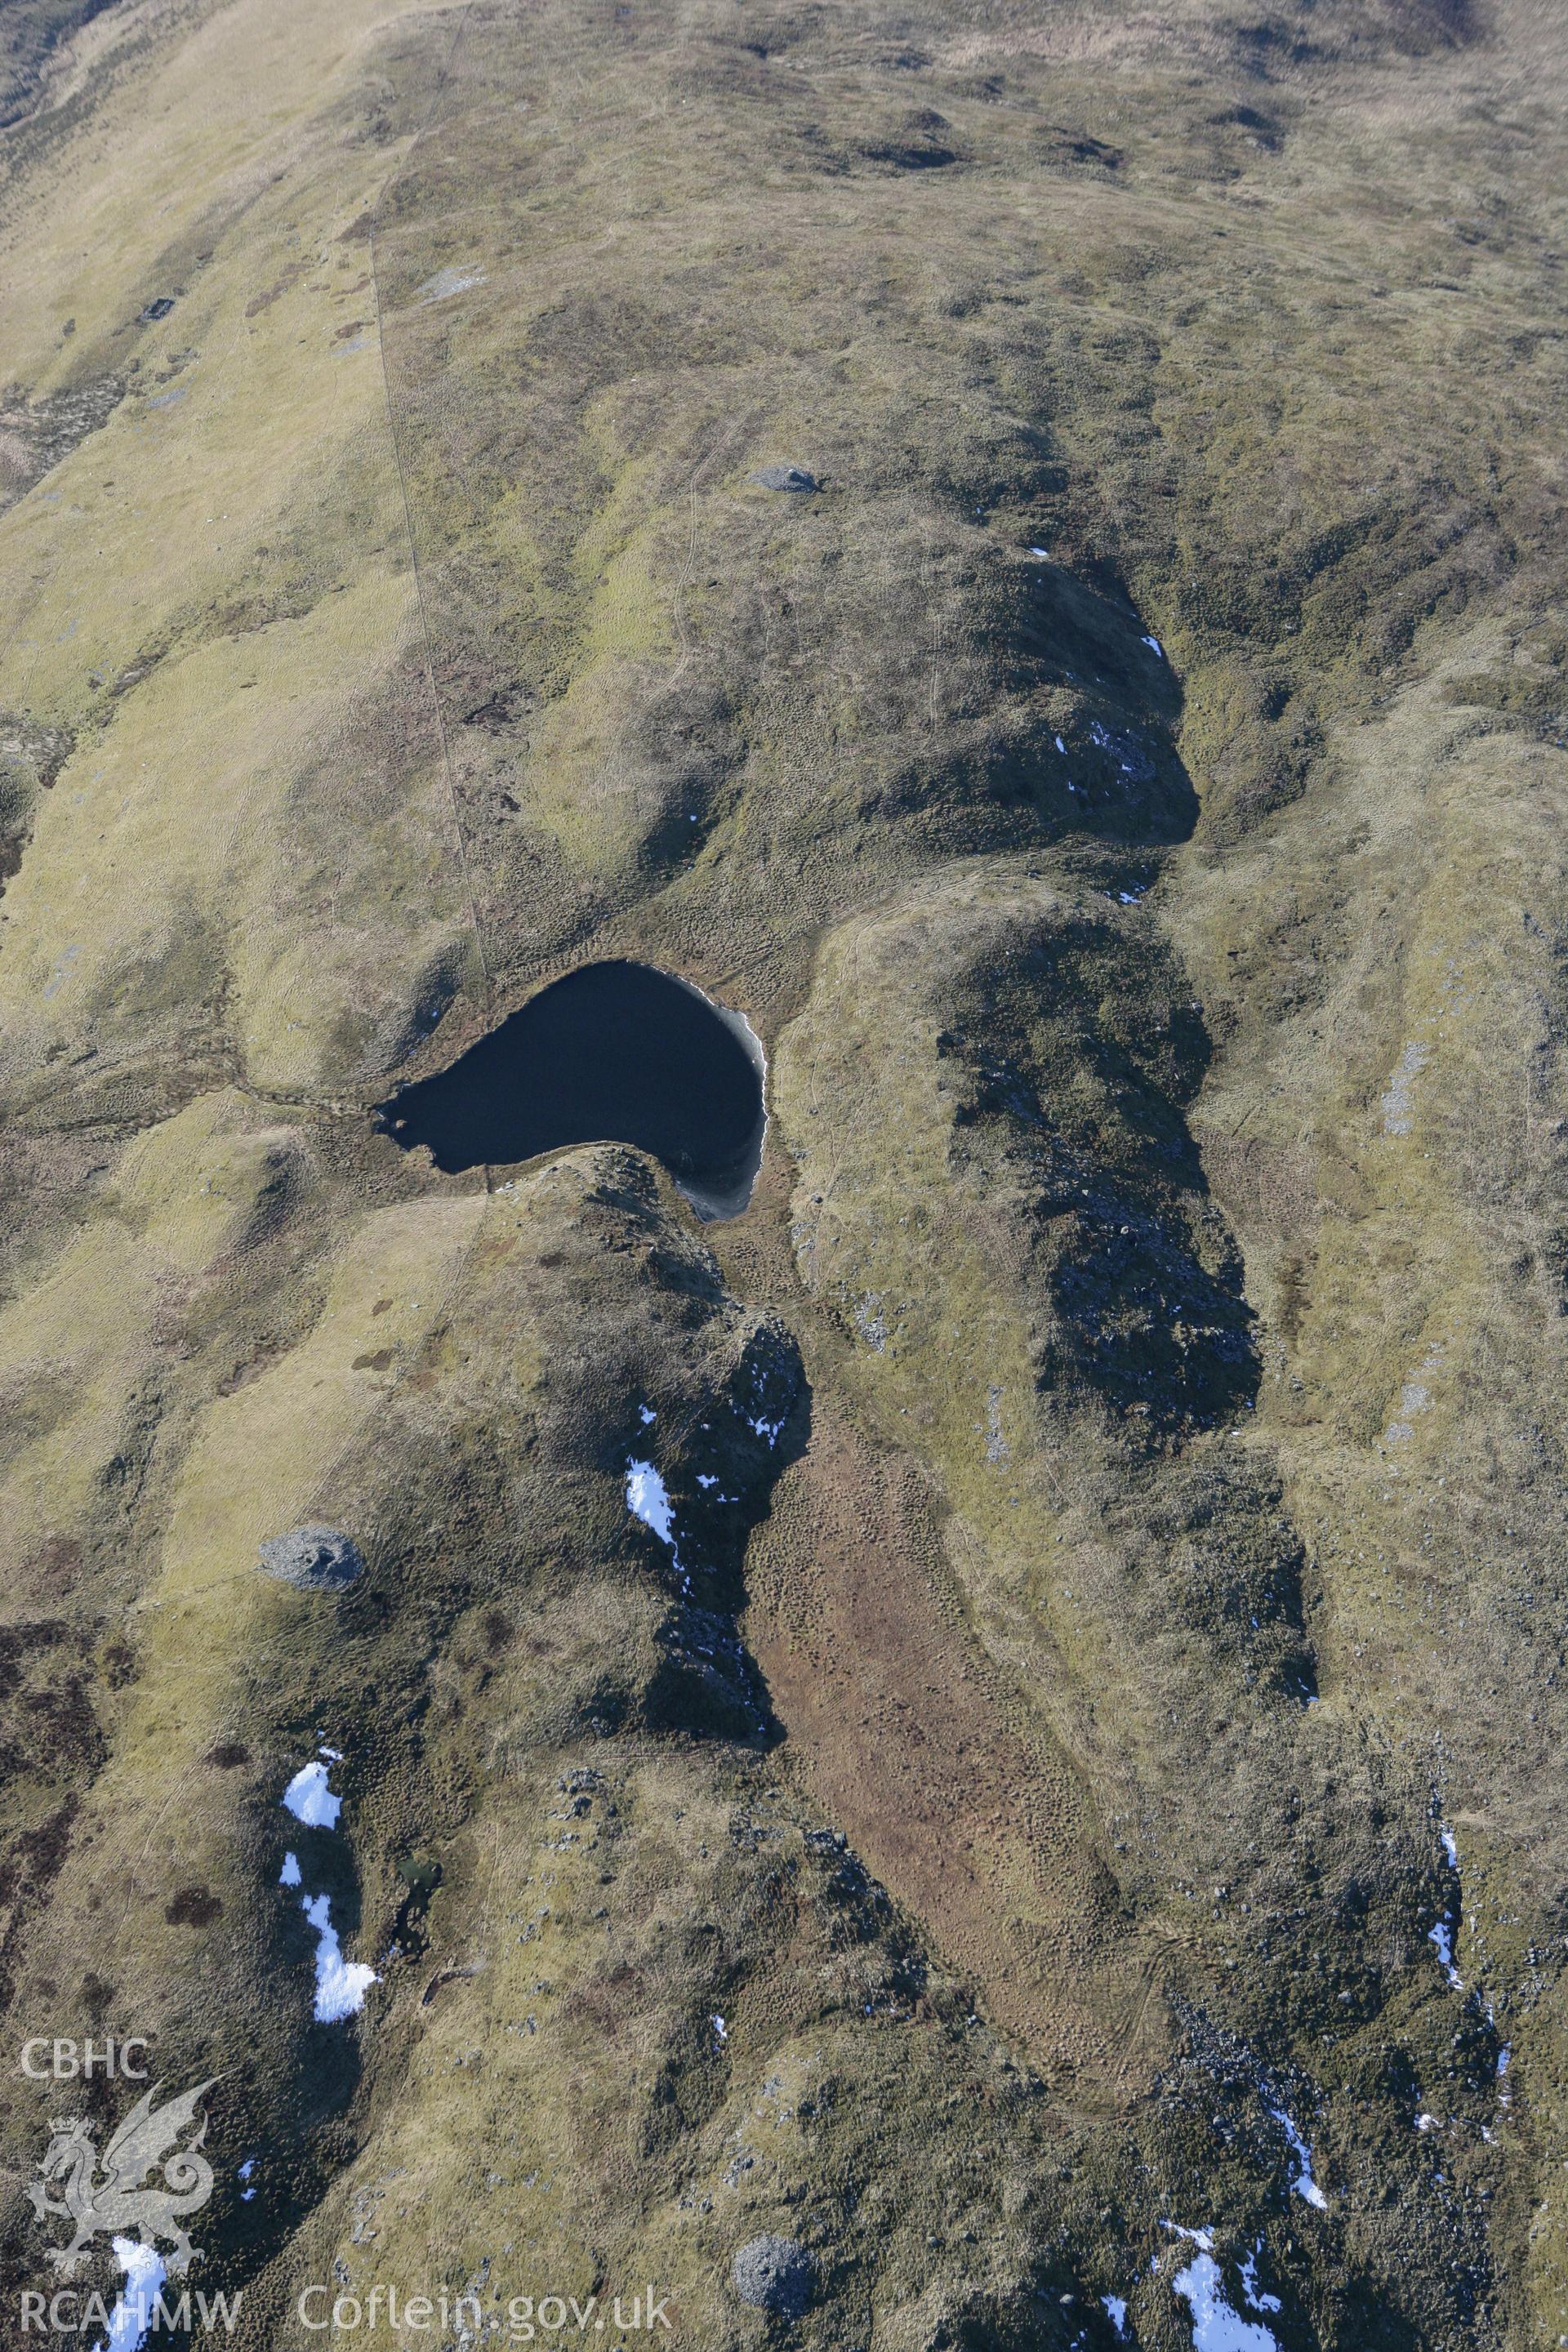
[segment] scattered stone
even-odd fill
[[[159,297],[149,302],[138,315],[139,322],[149,323],[159,321],[168,315],[174,306],[174,298]]]
[[[816,2283],[811,2255],[798,2242],[766,2233],[748,2242],[736,2252],[731,2269],[735,2292],[744,2303],[793,2320],[803,2315],[812,2300]]]
[[[125,394],[124,379],[108,376],[87,385],[60,391],[31,404],[13,394],[0,400],[0,505],[8,505],[89,435],[100,428]]]
[[[795,493],[815,493],[819,488],[817,480],[808,470],[794,465],[770,466],[754,473],[751,478],[759,485],[773,490]]]
[[[261,1542],[259,1549],[262,1570],[303,1590],[338,1590],[353,1581],[362,1573],[364,1562],[352,1538],[327,1526],[310,1525]]]
[[[475,288],[485,282],[487,273],[483,266],[470,265],[444,267],[416,289],[416,300],[422,303],[437,302]]]

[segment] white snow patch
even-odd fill
[[[1297,2169],[1290,2185],[1294,2190],[1317,2210],[1327,2210],[1327,2198],[1312,2179],[1310,2152],[1295,2123],[1282,2105],[1272,2105],[1265,2099],[1266,2111],[1283,2128],[1297,2163]]]
[[[1102,2306],[1106,2311],[1119,2337],[1124,2337],[1127,2305],[1126,2299],[1110,2294],[1101,2296]]]
[[[772,1423],[762,1418],[753,1418],[749,1421],[749,1425],[754,1433],[766,1439],[770,1448],[775,1445],[785,1421],[782,1417]]]
[[[1451,1867],[1457,1870],[1460,1867],[1456,1842],[1450,1830],[1443,1826],[1440,1830],[1440,1839],[1447,1860]]]
[[[1417,2115],[1415,2121],[1415,2129],[1424,2133],[1441,2128],[1439,2119],[1428,2113],[1423,2112]]]
[[[1164,659],[1163,648],[1158,639],[1151,635],[1145,635],[1141,641],[1152,651],[1158,658]]]
[[[696,1482],[704,1491],[717,1486],[717,1477],[715,1474],[696,1474]]]
[[[1451,1988],[1457,1991],[1464,1991],[1464,1985],[1454,1963],[1452,1947],[1452,1931],[1446,1921],[1438,1921],[1428,1932],[1428,1940],[1433,1943],[1445,1974]]]
[[[1041,547],[1032,546],[1029,552],[1035,559],[1042,562],[1050,560],[1048,551]]]
[[[1249,2254],[1238,2265],[1245,2295],[1249,2307],[1259,2312],[1279,2312],[1283,2308],[1279,2297],[1259,2290],[1257,2278],[1257,2266],[1262,2242],[1260,2238]]]
[[[342,1761],[342,1752],[329,1746],[320,1745],[318,1748],[318,1756],[330,1761]]]
[[[710,2020],[717,2040],[721,2042],[727,2040],[727,2029],[725,2021],[722,2016],[713,2015]]]
[[[301,1885],[301,1872],[298,1857],[291,1850],[285,1854],[279,1884],[282,1886],[290,1887]]]
[[[1174,2292],[1187,2301],[1192,2314],[1194,2352],[1278,2352],[1277,2339],[1266,2326],[1244,2319],[1226,2299],[1221,2290],[1221,2272],[1211,2252],[1200,2251],[1189,2264],[1172,2280]]]
[[[341,1799],[329,1790],[327,1764],[315,1759],[297,1771],[285,1792],[281,1802],[303,1825],[334,1830],[341,1810]]]
[[[135,2352],[144,2340],[155,2315],[157,2302],[167,2278],[166,2265],[155,2248],[128,2237],[114,2237],[111,2248],[126,2275],[126,2283],[110,2316],[108,2337],[95,2347],[95,2352]]]
[[[669,1548],[676,1569],[684,1575],[685,1571],[679,1560],[672,1503],[661,1475],[651,1463],[633,1457],[628,1460],[626,1494],[628,1510]]]
[[[336,2022],[360,2010],[369,1986],[379,1980],[368,1964],[345,1962],[337,1932],[330,1924],[330,1898],[325,1895],[303,1897],[300,1906],[318,1936],[314,2014],[318,2022]]]
[[[1066,757],[1066,749],[1065,742],[1058,733],[1055,738],[1056,748],[1060,755]]]
[[[645,1426],[653,1424],[657,1418],[657,1412],[645,1403],[640,1405],[638,1409],[640,1420]]]

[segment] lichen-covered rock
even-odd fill
[[[736,2252],[731,2270],[736,2294],[749,2305],[791,2319],[799,2318],[810,2305],[816,2286],[815,2268],[808,2252],[797,2242],[769,2233],[751,2241]]]
[[[353,1540],[343,1532],[323,1525],[308,1525],[264,1541],[258,1547],[263,1571],[305,1590],[336,1591],[353,1582],[362,1573],[364,1562]]]
[[[806,469],[792,464],[770,466],[758,471],[751,478],[760,486],[775,490],[795,493],[814,493],[819,487],[816,478]]]

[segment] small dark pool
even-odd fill
[[[734,1216],[747,1204],[761,1157],[764,1123],[763,1050],[742,1017],[716,1005],[690,984],[641,962],[614,961],[585,966],[543,990],[442,1072],[416,1083],[377,1108],[381,1123],[405,1149],[424,1144],[446,1172],[514,1163],[570,1145],[618,1140],[649,1151],[661,1160],[702,1217]]]

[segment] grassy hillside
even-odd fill
[[[493,2297],[661,2293],[691,2343],[865,2352],[1194,2343],[1206,2293],[1287,2351],[1516,2352],[1568,2338],[1563,1333],[1568,629],[1560,579],[1565,34],[1544,0],[944,6],[129,0],[8,13],[0,103],[0,1139],[10,1213],[0,1238],[0,1968],[17,2034],[147,2033],[171,2088],[214,2077],[200,2284],[244,2288],[237,2345],[294,2347],[301,2287]],[[770,1053],[768,1156],[747,1214],[703,1231],[653,1163],[608,1145],[453,1179],[374,1130],[370,1110],[575,963],[628,954],[681,971],[751,1017]],[[27,2189],[64,2092],[0,2070],[6,2271],[49,2277]],[[279,1882],[289,1852],[374,1984],[355,2018],[312,2021],[312,1928]],[[336,1593],[263,1576],[258,1544],[318,1522],[352,1536],[365,1572]],[[798,2314],[745,2301],[734,2257],[764,2234],[805,2250]],[[327,1747],[339,1827],[297,1825],[282,1791]],[[673,1547],[626,1507],[636,1462],[668,1490]],[[122,2085],[73,2085],[103,2145]]]

